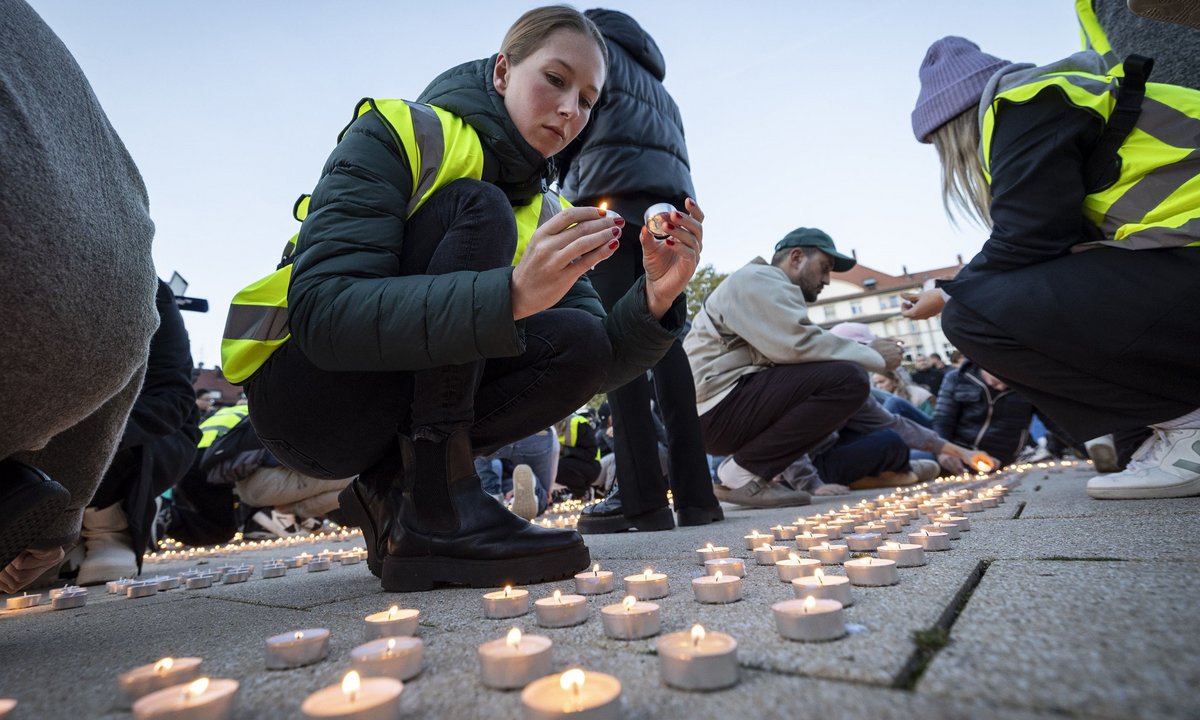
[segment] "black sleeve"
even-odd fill
[[[960,371],[953,371],[944,376],[937,398],[932,423],[934,432],[943,439],[955,443],[956,429],[958,423],[959,407],[954,398],[954,392],[959,380]]]
[[[159,279],[156,304],[160,317],[160,324],[151,341],[147,371],[141,391],[134,404],[120,444],[121,448],[143,445],[152,440],[178,431],[191,417],[195,407],[195,392],[191,384],[192,360],[190,353],[190,340],[174,296],[168,286]]]
[[[1050,87],[1023,104],[1002,103],[996,112],[991,152],[992,233],[982,249],[960,273],[955,281],[980,273],[1000,272],[1046,261],[1068,253],[1071,247],[1085,240],[1082,206],[1086,193],[1083,172],[1084,163],[1103,129],[1103,121],[1095,113],[1070,104],[1057,88]],[[953,282],[945,284],[949,294],[954,295]]]

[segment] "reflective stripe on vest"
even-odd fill
[[[1081,40],[1083,49],[1095,51],[1103,58],[1107,67],[1112,68],[1121,63],[1112,49],[1106,34],[1095,13],[1092,0],[1076,0],[1075,4],[1077,18],[1080,28]]]
[[[200,424],[202,436],[197,446],[198,450],[208,448],[217,438],[225,434],[243,421],[248,415],[248,405],[236,405],[220,409]]]
[[[1140,117],[1119,151],[1122,166],[1115,182],[1084,197],[1082,214],[1099,229],[1105,240],[1077,245],[1076,250],[1101,244],[1128,249],[1146,249],[1200,245],[1200,90],[1148,82]],[[1112,114],[1123,69],[1118,65],[1114,75],[1104,76],[1081,72],[1045,72],[1045,68],[1023,69],[1006,78],[1000,90],[982,113],[980,154],[986,179],[991,184],[992,146],[996,117],[1007,104],[1027,103],[1042,92],[1057,92],[1071,104],[1093,112],[1106,122]]]
[[[441,108],[398,100],[376,100],[368,98],[359,102],[355,109],[354,120],[369,112],[376,112],[405,156],[410,169],[413,191],[406,209],[406,217],[412,217],[433,194],[454,180],[465,178],[481,180],[484,162],[482,146],[476,131],[462,119]],[[282,266],[274,272],[241,290],[232,301],[222,342],[222,368],[226,378],[235,384],[245,382],[290,336],[287,313],[287,293],[291,278],[290,260],[298,234],[285,247]],[[512,265],[519,263],[535,229],[571,204],[556,193],[548,191],[532,198],[525,205],[514,207],[518,238]],[[301,221],[308,211],[308,196],[302,196],[293,211]]]

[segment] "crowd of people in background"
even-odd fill
[[[140,176],[68,50],[23,1],[1,0],[0,82],[7,98],[0,121],[13,152],[0,162],[0,211],[12,231],[0,248],[6,271],[0,300],[0,592],[68,576],[86,585],[138,574],[144,552],[166,537],[192,545],[309,533],[333,526],[362,527],[370,569],[391,592],[443,583],[490,586],[565,578],[591,562],[581,534],[660,531],[724,521],[725,507],[801,507],[817,497],[899,486],[1070,454],[1096,461],[1087,493],[1103,500],[1200,496],[1200,391],[1195,350],[1200,315],[1190,311],[1198,270],[1200,79],[1198,31],[1138,18],[1119,2],[1076,3],[1088,49],[1042,68],[1001,60],[959,36],[934,41],[920,67],[921,91],[911,118],[917,141],[934,144],[944,170],[945,206],[974,214],[989,231],[982,250],[961,272],[904,301],[905,318],[941,317],[951,347],[920,355],[856,322],[825,328],[807,314],[832,277],[857,263],[818,227],[781,228],[777,237],[737,239],[760,246],[687,317],[683,292],[700,260],[704,236],[679,109],[663,85],[667,65],[652,36],[626,13],[555,6],[530,10],[512,26],[497,54],[447,69],[413,101],[362,100],[316,185],[295,207],[301,225],[278,269],[234,298],[223,346],[225,373],[245,391],[233,402],[194,377],[187,333],[171,289],[155,277],[149,251],[153,229]],[[566,499],[584,503],[577,529],[544,527],[535,520]],[[108,307],[102,322],[80,321],[80,306]],[[47,252],[55,257],[61,283],[46,275]],[[72,112],[47,111],[67,96]]]

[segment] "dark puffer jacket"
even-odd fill
[[[381,117],[370,111],[351,124],[328,160],[312,196],[309,214],[302,225],[288,298],[292,338],[315,365],[330,371],[407,371],[517,355],[524,351],[524,323],[513,321],[511,302],[512,267],[437,275],[400,276],[399,260],[405,237],[404,209],[413,189],[407,161]],[[484,156],[482,179],[501,188],[514,203],[526,201],[541,192],[554,167],[521,137],[492,84],[495,56],[454,67],[434,80],[419,98],[421,102],[441,107],[465,119],[480,135]],[[582,309],[602,319],[613,348],[614,362],[606,370],[605,387],[617,387],[657,363],[683,324],[685,309],[682,295],[660,322],[649,314],[642,280],[606,315],[590,282],[583,276],[556,306]]]
[[[621,188],[622,196],[609,199],[613,210],[639,224],[645,208],[656,202],[670,202],[682,209],[685,195],[695,197],[679,108],[662,84],[665,74],[665,61],[654,40],[629,16],[616,11],[593,9],[585,13],[598,27],[607,40],[610,62],[608,75],[600,102],[588,126],[574,142],[555,158],[563,173],[561,184],[564,196],[574,201],[584,202],[599,201],[613,188]]]
[[[998,391],[985,383],[978,366],[968,360],[961,368],[952,370],[945,375],[940,390],[933,420],[933,429],[940,437],[962,446],[987,452],[1004,464],[1010,463],[1024,446],[1034,407],[1012,389]]]

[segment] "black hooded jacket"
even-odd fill
[[[611,209],[639,224],[646,206],[667,201],[682,209],[684,197],[694,196],[683,126],[678,107],[661,82],[665,77],[665,61],[653,38],[631,17],[618,11],[593,9],[585,13],[599,28],[607,41],[610,61],[608,75],[599,103],[588,126],[572,144],[555,158],[562,173],[560,182],[564,196],[575,202],[609,200]]]

